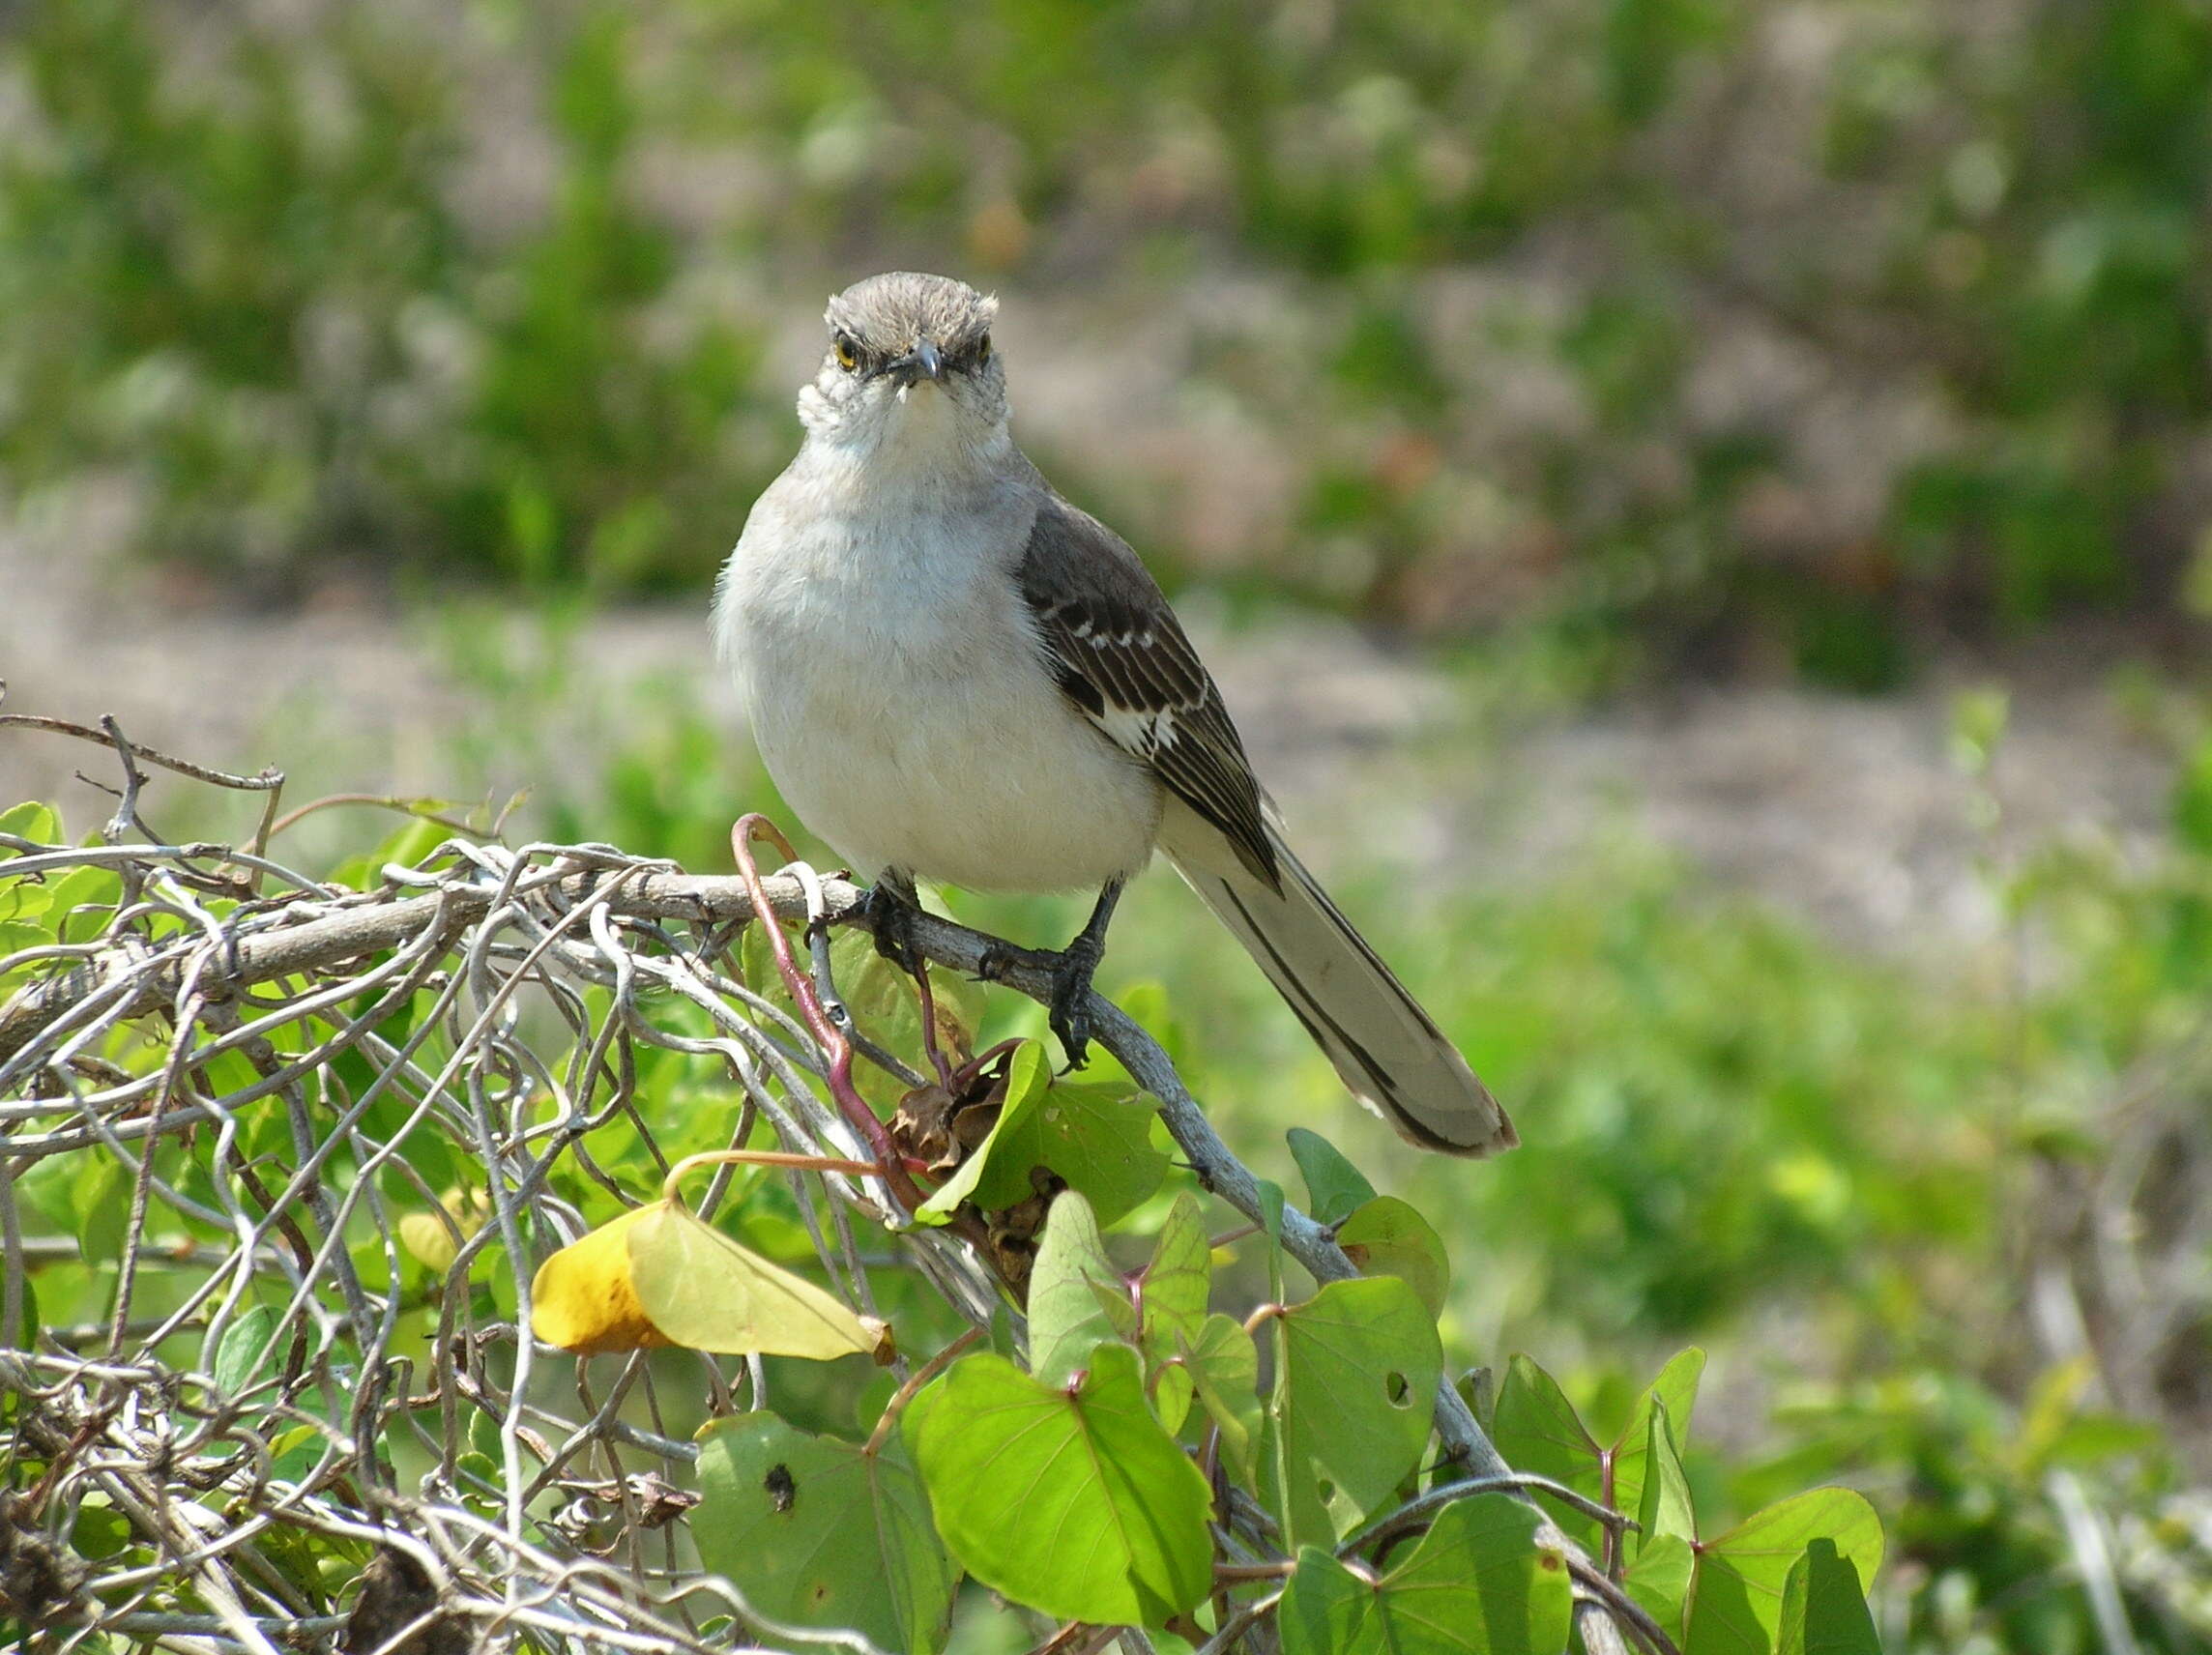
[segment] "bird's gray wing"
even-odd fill
[[[1225,834],[1243,865],[1271,888],[1281,889],[1276,854],[1264,821],[1260,791],[1223,700],[1160,591],[1134,552],[1106,527],[1055,495],[1044,496],[1017,573],[1051,670],[1064,695],[1108,740],[1150,766],[1170,790]]]

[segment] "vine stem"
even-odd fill
[[[681,1205],[679,1183],[689,1172],[708,1165],[755,1165],[862,1176],[878,1176],[881,1170],[876,1164],[858,1160],[787,1151],[736,1148],[698,1152],[681,1159],[671,1168],[662,1184],[662,1200],[673,1205]]]
[[[794,849],[773,823],[758,812],[742,815],[730,831],[733,853],[768,936],[779,973],[813,1033],[830,1057],[829,1084],[840,1113],[877,1154],[875,1175],[883,1177],[907,1212],[917,1208],[925,1198],[908,1174],[885,1125],[858,1092],[853,1080],[854,1046],[845,1031],[830,1015],[809,974],[798,968],[789,944],[769,906],[765,886],[751,852],[751,842],[758,837],[773,843],[791,862],[798,860]]]
[[[960,1355],[982,1338],[984,1330],[972,1327],[948,1344],[914,1374],[894,1392],[862,1450],[863,1456],[871,1458],[877,1454],[900,1415],[917,1392]]]

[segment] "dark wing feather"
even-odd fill
[[[1281,889],[1275,854],[1265,827],[1259,790],[1222,698],[1159,590],[1131,548],[1096,520],[1049,493],[1040,507],[1018,574],[1055,678],[1065,695],[1108,739],[1151,767],[1167,787],[1227,836],[1243,864],[1272,888]]]

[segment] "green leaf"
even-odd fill
[[[1433,1318],[1441,1316],[1449,1286],[1449,1266],[1442,1241],[1421,1214],[1410,1205],[1394,1197],[1378,1197],[1364,1204],[1338,1226],[1337,1242],[1364,1275],[1394,1275],[1412,1286]]]
[[[20,951],[52,944],[54,939],[51,932],[39,925],[0,920],[0,961]],[[38,962],[25,962],[23,966],[9,972],[0,979],[11,991],[21,982],[30,979],[38,969]],[[9,882],[0,882],[0,906],[4,906],[9,899]]]
[[[0,833],[30,841],[43,846],[58,847],[64,844],[59,815],[51,806],[36,801],[24,801],[0,812]],[[19,854],[10,848],[0,846],[0,860]]]
[[[878,951],[872,933],[858,927],[838,931],[830,940],[831,978],[861,1033],[886,1050],[924,1067],[919,1002],[913,977]],[[857,1089],[883,1116],[895,1112],[908,1089],[903,1081],[871,1062],[855,1061],[853,1075]]]
[[[986,1585],[1023,1604],[1062,1619],[1155,1626],[1200,1602],[1211,1582],[1210,1492],[1204,1476],[1158,1423],[1146,1404],[1135,1351],[1117,1343],[1098,1346],[1083,1386],[1073,1391],[1045,1386],[995,1354],[973,1354],[955,1365],[934,1388],[942,1393],[918,1415],[911,1408],[903,1423],[946,1543],[956,1559]]]
[[[1032,1169],[1045,1166],[1090,1200],[1099,1223],[1108,1226],[1150,1197],[1165,1176],[1170,1157],[1150,1145],[1151,1126],[1156,1114],[1142,1092],[1124,1085],[1086,1085],[1054,1080],[1044,1045],[1031,1040],[1018,1049],[1011,1062],[999,1117],[989,1133],[955,1173],[918,1210],[924,1221],[942,1222],[965,1200],[987,1211],[1002,1209],[1032,1198]]]
[[[1682,1635],[1684,1611],[1697,1560],[1691,1540],[1673,1534],[1645,1538],[1625,1575],[1624,1583],[1630,1594],[1678,1643]]]
[[[1270,1302],[1280,1302],[1284,1296],[1282,1266],[1283,1258],[1281,1242],[1286,1205],[1284,1193],[1280,1186],[1263,1178],[1254,1180],[1262,1231],[1268,1242],[1266,1258]]]
[[[1318,1547],[1304,1547],[1277,1615],[1283,1655],[1557,1655],[1566,1645],[1572,1605],[1564,1557],[1535,1541],[1538,1513],[1505,1495],[1484,1494],[1447,1505],[1412,1553],[1372,1585]]]
[[[1054,1079],[1006,1149],[1007,1163],[1018,1168],[1044,1165],[1090,1199],[1101,1226],[1110,1225],[1150,1198],[1160,1185],[1172,1161],[1150,1143],[1156,1110],[1143,1092],[1127,1085],[1081,1084]]]
[[[1078,1191],[1063,1190],[1052,1204],[1031,1274],[1028,1303],[1032,1373],[1042,1382],[1058,1388],[1085,1368],[1097,1345],[1135,1331],[1135,1311],[1121,1277],[1108,1257],[1090,1205]],[[1118,1318],[1111,1306],[1117,1300],[1125,1314]]]
[[[1777,1655],[1881,1655],[1880,1645],[1856,1571],[1840,1553],[1831,1539],[1812,1540],[1785,1580]]]
[[[80,944],[96,941],[106,929],[122,897],[122,881],[112,869],[102,866],[77,867],[57,879],[51,887],[47,913],[59,942]]]
[[[690,1527],[705,1567],[730,1578],[758,1614],[787,1626],[852,1629],[886,1650],[933,1655],[946,1638],[958,1574],[936,1538],[920,1481],[897,1440],[871,1456],[859,1445],[801,1433],[771,1412],[760,1411],[711,1422],[701,1433],[699,1478],[702,1502]]]
[[[273,1349],[266,1349],[281,1319],[276,1307],[256,1304],[246,1309],[226,1330],[214,1358],[212,1376],[218,1390],[226,1398],[240,1395],[261,1371],[261,1365],[276,1354]]]
[[[89,1156],[75,1177],[72,1191],[72,1216],[83,1262],[94,1264],[119,1260],[134,1193],[131,1172],[123,1163],[102,1152]]]
[[[1633,1513],[1641,1504],[1650,1420],[1655,1402],[1664,1404],[1676,1451],[1686,1448],[1699,1384],[1706,1361],[1704,1350],[1692,1347],[1677,1353],[1664,1366],[1652,1384],[1640,1398],[1612,1452],[1612,1487],[1615,1509]]]
[[[32,945],[53,940],[53,925],[48,916],[54,887],[36,875],[23,875],[0,880],[0,922],[12,931],[25,933],[25,940],[15,944],[16,947]]]
[[[1640,1533],[1629,1540],[1646,1545],[1655,1537],[1670,1536],[1693,1543],[1697,1537],[1690,1492],[1674,1443],[1666,1403],[1655,1398],[1649,1417],[1644,1464],[1647,1469],[1636,1513]]]
[[[1512,1356],[1493,1417],[1493,1438],[1499,1452],[1517,1471],[1550,1477],[1592,1498],[1603,1497],[1602,1452],[1558,1386],[1545,1371],[1526,1355]],[[1586,1549],[1595,1550],[1598,1528],[1593,1521],[1556,1500],[1544,1501],[1564,1531]]]
[[[986,1210],[995,1210],[1027,1199],[1033,1192],[1028,1178],[1032,1161],[1012,1170],[1012,1155],[1004,1155],[1003,1143],[1015,1135],[1028,1112],[1036,1107],[1050,1079],[1050,1065],[1040,1042],[1026,1041],[1016,1051],[1009,1065],[1000,1115],[992,1129],[953,1175],[917,1208],[917,1215],[927,1221],[945,1223],[961,1204],[972,1199]],[[1008,1165],[999,1167],[1003,1155]]]
[[[1258,1354],[1253,1337],[1232,1316],[1208,1315],[1195,1339],[1182,1347],[1183,1361],[1200,1401],[1219,1430],[1219,1448],[1247,1488],[1257,1490],[1260,1478],[1257,1457],[1263,1426],[1263,1411],[1257,1395]]]
[[[1766,1508],[1702,1549],[1692,1588],[1685,1655],[1732,1655],[1773,1649],[1779,1634],[1784,1588],[1790,1570],[1812,1541],[1827,1539],[1854,1570],[1863,1589],[1878,1566],[1883,1545],[1877,1517],[1864,1497],[1851,1491],[1830,1488],[1811,1491]]]
[[[1356,1517],[1365,1517],[1393,1495],[1399,1482],[1416,1464],[1430,1435],[1435,1398],[1441,1370],[1441,1349],[1434,1322],[1409,1285],[1392,1277],[1331,1282],[1311,1299],[1287,1311],[1281,1320],[1283,1366],[1269,1408],[1269,1424],[1281,1436],[1295,1542],[1324,1543],[1335,1537],[1324,1508],[1340,1500]]]
[[[39,1305],[36,1280],[26,1273],[20,1277],[21,1293],[17,1325],[8,1336],[16,1350],[27,1351],[36,1348],[39,1332],[43,1325]]]
[[[1206,1321],[1211,1276],[1211,1246],[1200,1203],[1187,1191],[1179,1194],[1155,1241],[1153,1257],[1136,1283],[1141,1343],[1149,1363],[1157,1368],[1197,1339]],[[1178,1432],[1189,1407],[1192,1380],[1180,1364],[1159,1371],[1152,1390],[1155,1408],[1169,1432]]]
[[[1377,1193],[1365,1176],[1328,1141],[1306,1128],[1293,1126],[1285,1136],[1308,1190],[1310,1214],[1322,1225],[1334,1225],[1376,1198]]]

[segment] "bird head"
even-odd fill
[[[952,278],[896,271],[866,278],[832,298],[826,312],[829,344],[816,378],[800,392],[800,413],[811,433],[842,443],[872,448],[949,445],[980,447],[1004,433],[1007,411],[1004,370],[989,335],[998,302]]]

